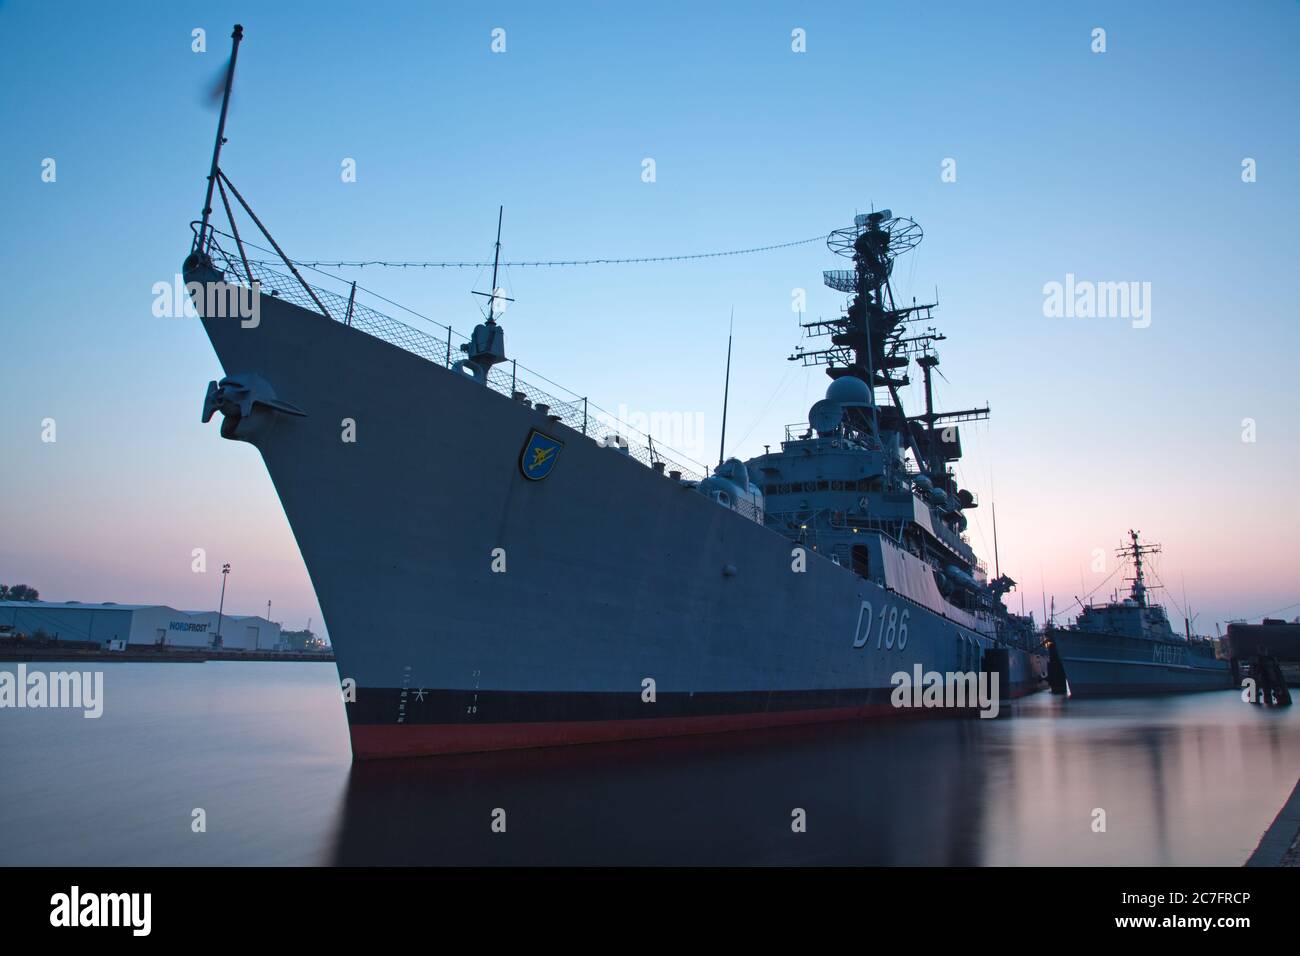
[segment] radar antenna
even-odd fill
[[[800,360],[805,366],[824,365],[831,379],[850,376],[867,383],[871,401],[857,425],[879,439],[883,430],[903,432],[919,463],[923,459],[912,438],[899,404],[898,389],[910,383],[905,371],[909,363],[908,353],[915,350],[915,339],[903,341],[900,336],[906,323],[920,319],[930,320],[932,305],[897,308],[889,282],[895,257],[915,247],[923,237],[920,225],[908,217],[895,217],[889,209],[855,216],[852,226],[833,231],[827,238],[828,249],[853,261],[853,269],[825,271],[823,280],[828,287],[852,295],[840,318],[801,324],[810,337],[830,335],[831,345],[813,351],[797,348],[790,360]],[[875,389],[886,388],[889,422],[882,425],[882,412]]]
[[[934,477],[949,493],[958,493],[947,466],[962,457],[956,422],[987,419],[988,405],[946,413],[935,410],[931,376],[940,362],[932,347],[945,338],[932,326],[936,303],[901,305],[896,301],[890,280],[896,258],[919,245],[924,235],[919,224],[909,217],[896,216],[889,209],[856,215],[852,226],[832,231],[826,240],[829,250],[852,261],[852,269],[826,270],[823,281],[830,288],[851,296],[838,318],[800,323],[807,338],[830,337],[827,346],[815,349],[796,348],[790,359],[806,366],[822,365],[830,378],[854,377],[867,384],[867,400],[845,411],[843,425],[883,443],[888,432],[897,436],[897,442],[911,450],[918,468]],[[912,383],[907,373],[914,357],[925,379],[925,410],[923,415],[908,416],[903,408],[899,390]]]
[[[1134,566],[1134,577],[1128,580],[1132,580],[1131,597],[1140,606],[1147,606],[1146,594],[1148,590],[1144,577],[1143,556],[1149,554],[1156,554],[1161,552],[1161,547],[1157,545],[1144,545],[1139,543],[1139,532],[1131,529],[1129,533],[1131,543],[1117,550],[1118,555],[1132,559]]]

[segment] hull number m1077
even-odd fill
[[[1168,644],[1155,643],[1153,647],[1153,663],[1181,665],[1186,663],[1184,649]]]
[[[871,603],[867,601],[862,601],[853,642],[854,649],[862,649],[870,643],[873,624],[876,628],[876,649],[905,649],[908,638],[908,621],[910,610],[897,606],[883,605],[878,618]]]

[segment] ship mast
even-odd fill
[[[830,250],[852,260],[854,269],[825,271],[823,280],[828,287],[852,295],[840,318],[800,324],[809,337],[830,336],[831,346],[815,350],[796,349],[790,360],[801,360],[805,366],[824,365],[830,378],[855,377],[868,385],[866,415],[850,415],[846,420],[883,444],[885,433],[894,433],[912,452],[919,470],[933,474],[940,484],[947,484],[946,464],[961,457],[955,429],[936,430],[937,424],[988,418],[988,406],[941,413],[934,409],[932,373],[940,362],[931,345],[945,338],[932,327],[911,335],[903,334],[908,325],[930,320],[937,302],[898,307],[890,280],[895,259],[921,242],[922,230],[914,220],[884,210],[856,216],[852,227],[836,230],[826,240]],[[925,378],[925,414],[907,417],[898,390],[911,383],[906,371],[913,354]],[[882,407],[877,398],[876,388],[886,388],[889,404]]]
[[[876,395],[876,388],[885,387],[897,407],[897,388],[910,383],[906,375],[892,376],[890,371],[907,368],[908,360],[900,351],[899,334],[903,325],[932,306],[896,309],[889,281],[895,257],[914,247],[923,237],[918,223],[885,210],[855,216],[853,226],[836,230],[826,239],[829,249],[853,261],[853,269],[825,271],[824,282],[828,287],[852,295],[841,317],[835,319],[801,324],[808,336],[830,336],[831,344],[826,348],[808,351],[798,347],[790,360],[801,360],[805,366],[824,365],[830,378],[853,377],[867,384],[865,416],[855,425],[879,442],[883,440],[882,432],[895,431],[921,458],[910,428],[900,421],[901,407],[883,414]]]
[[[1143,555],[1160,553],[1161,549],[1159,545],[1142,545],[1139,541],[1139,533],[1131,529],[1129,533],[1131,544],[1120,549],[1118,553],[1133,560],[1135,571],[1132,581],[1131,597],[1138,605],[1143,607],[1147,606],[1146,596],[1147,588],[1144,577]]]
[[[212,210],[212,200],[218,174],[221,149],[225,141],[224,134],[233,82],[239,45],[243,37],[243,25],[235,24],[232,34],[232,51],[227,67],[222,103],[207,186],[200,227],[195,239],[194,251],[206,254],[208,240],[208,225]]]
[[[503,206],[499,206],[497,235],[494,250],[492,285],[488,292],[471,291],[475,295],[486,296],[488,300],[488,311],[486,321],[475,327],[469,342],[462,345],[461,349],[467,353],[468,358],[456,366],[465,368],[480,382],[486,385],[490,368],[495,364],[506,361],[504,346],[504,330],[497,324],[496,302],[513,302],[512,298],[502,295],[497,283],[499,273],[503,211]]]
[[[489,313],[486,321],[489,326],[495,326],[495,305],[498,297],[499,289],[497,285],[500,253],[501,249],[501,238],[503,214],[503,204],[499,208],[498,227],[494,251],[494,258],[491,290],[487,293],[473,292],[477,295],[486,295],[489,300]],[[499,297],[506,302],[514,300],[504,296]]]
[[[724,401],[722,413],[722,423],[718,466],[720,469],[724,462],[725,440],[729,394],[729,383],[733,333],[734,325],[734,308],[733,306],[730,319],[724,390]]]

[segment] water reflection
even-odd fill
[[[1242,864],[1300,777],[1300,707],[1274,711],[1245,704],[1232,692],[1138,701],[1063,701],[1043,694],[1016,704],[1010,718],[894,720],[682,739],[351,765],[335,667],[325,664],[141,664],[106,665],[104,717],[89,721],[72,711],[6,710],[0,713],[4,785],[0,798],[0,864],[48,865],[305,864],[760,864],[1001,865]],[[490,832],[495,808],[506,810],[506,834]],[[193,808],[206,810],[207,832],[191,830]],[[792,812],[806,812],[806,833],[792,832]],[[1106,811],[1106,832],[1091,829],[1097,809]]]
[[[1293,712],[1253,709],[1228,692],[1157,700],[1068,702],[1042,695],[1018,704],[1011,719],[892,721],[519,753],[358,764],[351,770],[334,861],[341,864],[621,864],[1092,865],[1239,864],[1245,860],[1300,775],[1300,737]],[[493,834],[489,823],[497,807],[506,811],[507,833]],[[806,811],[807,831],[795,834],[790,824],[796,808]],[[1093,830],[1098,810],[1104,811],[1105,832]]]
[[[931,726],[899,725],[867,738],[860,728],[804,728],[741,736],[719,736],[521,753],[358,764],[351,772],[336,860],[341,863],[531,864],[536,863],[593,864],[826,863],[852,859],[883,863],[969,864],[978,862],[978,846],[970,835],[983,811],[977,736],[968,722],[931,722]],[[496,807],[506,810],[507,833],[492,834],[489,817]],[[807,814],[807,832],[792,831],[793,814],[800,808]]]

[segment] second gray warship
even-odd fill
[[[1130,544],[1118,552],[1132,563],[1133,575],[1129,596],[1100,605],[1083,606],[1075,624],[1067,627],[1048,626],[1046,633],[1054,665],[1058,661],[1071,696],[1114,696],[1224,689],[1232,686],[1228,660],[1219,657],[1211,640],[1192,636],[1189,626],[1183,636],[1173,631],[1164,608],[1150,601],[1143,557],[1158,550],[1158,546],[1141,544],[1137,531],[1130,531]]]

